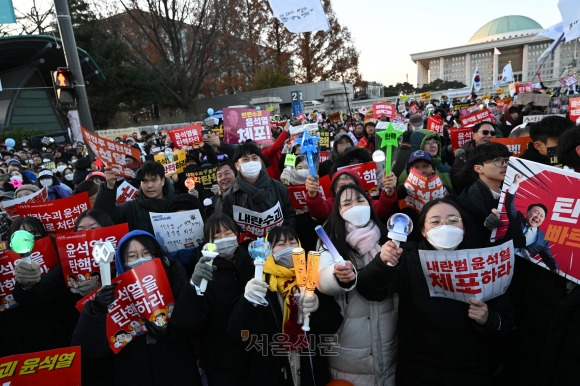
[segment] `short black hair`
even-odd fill
[[[539,207],[543,209],[545,213],[546,218],[547,217],[549,212],[547,208],[544,204],[540,203],[533,203],[535,204],[530,204],[527,208],[526,213],[530,211],[533,207]]]
[[[228,161],[225,161],[217,165],[216,173],[225,166],[229,167],[233,172],[236,177],[237,175],[237,170],[232,162]]]
[[[257,154],[261,159],[262,157],[262,153],[259,147],[253,142],[246,142],[237,147],[234,153],[233,160],[234,163],[244,156],[249,155]]]
[[[467,162],[469,168],[473,168],[474,165],[482,165],[486,161],[490,161],[496,158],[501,157],[509,157],[512,155],[506,145],[494,142],[489,143],[485,143],[481,145],[474,148],[468,153]]]
[[[288,241],[288,238],[292,238],[298,242],[299,242],[299,238],[297,233],[295,229],[289,226],[277,226],[272,229],[268,234],[267,239],[270,243],[273,248],[276,243],[283,238]]]
[[[163,166],[159,163],[155,161],[147,161],[143,163],[137,179],[141,181],[144,177],[149,176],[159,176],[163,180],[165,177],[165,170]]]
[[[496,126],[492,123],[488,121],[483,121],[475,124],[472,128],[472,132],[475,133],[485,124],[490,125],[496,130]]]
[[[575,124],[570,119],[555,115],[549,115],[533,125],[530,130],[530,136],[533,142],[539,141],[546,144],[549,138],[558,138],[566,131],[575,127]]]
[[[556,152],[557,154],[558,160],[562,165],[570,167],[575,169],[580,166],[580,157],[576,151],[576,147],[580,146],[580,128],[577,127],[573,129],[566,131],[559,139]]]
[[[75,231],[77,231],[78,226],[81,220],[86,217],[90,217],[96,221],[102,227],[106,227],[116,225],[111,218],[108,213],[107,213],[102,210],[93,208],[87,211],[82,212],[77,218],[75,224]]]

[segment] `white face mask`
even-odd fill
[[[22,176],[18,175],[14,175],[16,176],[12,176],[11,175],[10,180],[23,180]]]
[[[294,248],[295,247],[288,247],[274,253],[273,254],[274,259],[277,264],[283,266],[287,268],[292,268],[294,265],[292,256],[292,252]]]
[[[245,163],[241,164],[241,172],[243,176],[252,179],[258,176],[261,170],[261,166],[262,166],[261,162],[257,161],[250,161]]]
[[[221,239],[215,240],[213,242],[216,246],[219,256],[223,258],[231,256],[235,251],[238,246],[237,236],[232,236],[234,237],[229,237]]]
[[[68,174],[63,177],[68,181],[72,181],[74,177],[74,175],[72,174]]]
[[[444,225],[433,228],[426,232],[428,241],[432,246],[438,250],[453,250],[462,242],[464,233],[463,229],[450,225]]]
[[[346,211],[342,214],[342,218],[346,221],[357,227],[362,227],[368,224],[370,217],[371,212],[370,210],[370,206],[367,205],[365,206],[358,205],[351,208]]]
[[[141,257],[136,260],[131,262],[127,262],[126,265],[128,268],[129,269],[133,269],[143,264],[152,260],[154,258],[151,256],[147,256],[149,257]]]
[[[300,177],[306,179],[309,175],[309,170],[307,169],[299,169],[301,170],[296,170],[296,174]]]
[[[52,161],[49,159],[43,159],[43,163],[47,163]]]
[[[61,165],[57,166],[57,171],[61,173],[66,169],[66,165]]]
[[[71,162],[73,164],[75,164],[77,161],[77,159],[72,159]]]
[[[44,187],[49,187],[53,185],[53,183],[52,179],[47,179],[45,178],[40,180],[40,184]]]

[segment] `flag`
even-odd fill
[[[0,0],[0,24],[16,23],[16,19],[14,9],[12,2],[12,0]]]
[[[291,1],[283,0],[268,0],[273,13],[276,18],[280,20],[291,33],[301,33],[321,30],[325,31],[329,29],[329,24],[320,0],[295,0]]]
[[[494,48],[494,55],[501,55],[501,52],[496,48]]]
[[[494,83],[493,87],[496,88],[501,84],[505,83],[509,83],[514,81],[513,72],[512,68],[511,63],[509,63],[503,68],[502,75],[502,76],[500,80]]]
[[[474,92],[479,92],[480,88],[481,90],[481,85],[479,72],[477,67],[476,67],[472,80],[472,90],[476,91]]]
[[[0,80],[0,92],[3,91],[2,85],[1,82],[1,78]]]
[[[531,40],[536,40],[542,37],[546,37],[551,39],[552,40],[557,40],[559,37],[564,31],[562,22],[561,22],[551,26],[534,36]]]
[[[568,42],[572,41],[575,39],[580,38],[580,8],[577,0],[559,0],[558,5],[562,18],[563,31],[565,35],[565,40]]]
[[[555,49],[563,40],[565,35],[566,34],[562,33],[559,38],[552,43],[540,56],[537,61],[545,61],[549,56],[552,60],[553,58]]]

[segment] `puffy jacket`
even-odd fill
[[[440,178],[444,185],[451,187],[452,185],[450,173],[452,169],[447,163],[443,163],[441,155],[442,153],[442,144],[441,137],[436,133],[432,131],[424,129],[420,129],[413,132],[410,137],[411,145],[411,152],[414,152],[418,150],[423,150],[425,144],[428,140],[435,139],[438,143],[438,152],[436,156],[432,157],[435,171]],[[398,178],[399,184],[404,184],[404,183],[409,173],[404,169]]]

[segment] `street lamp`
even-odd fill
[[[335,102],[333,98],[330,103],[330,108],[331,110],[335,108]]]

